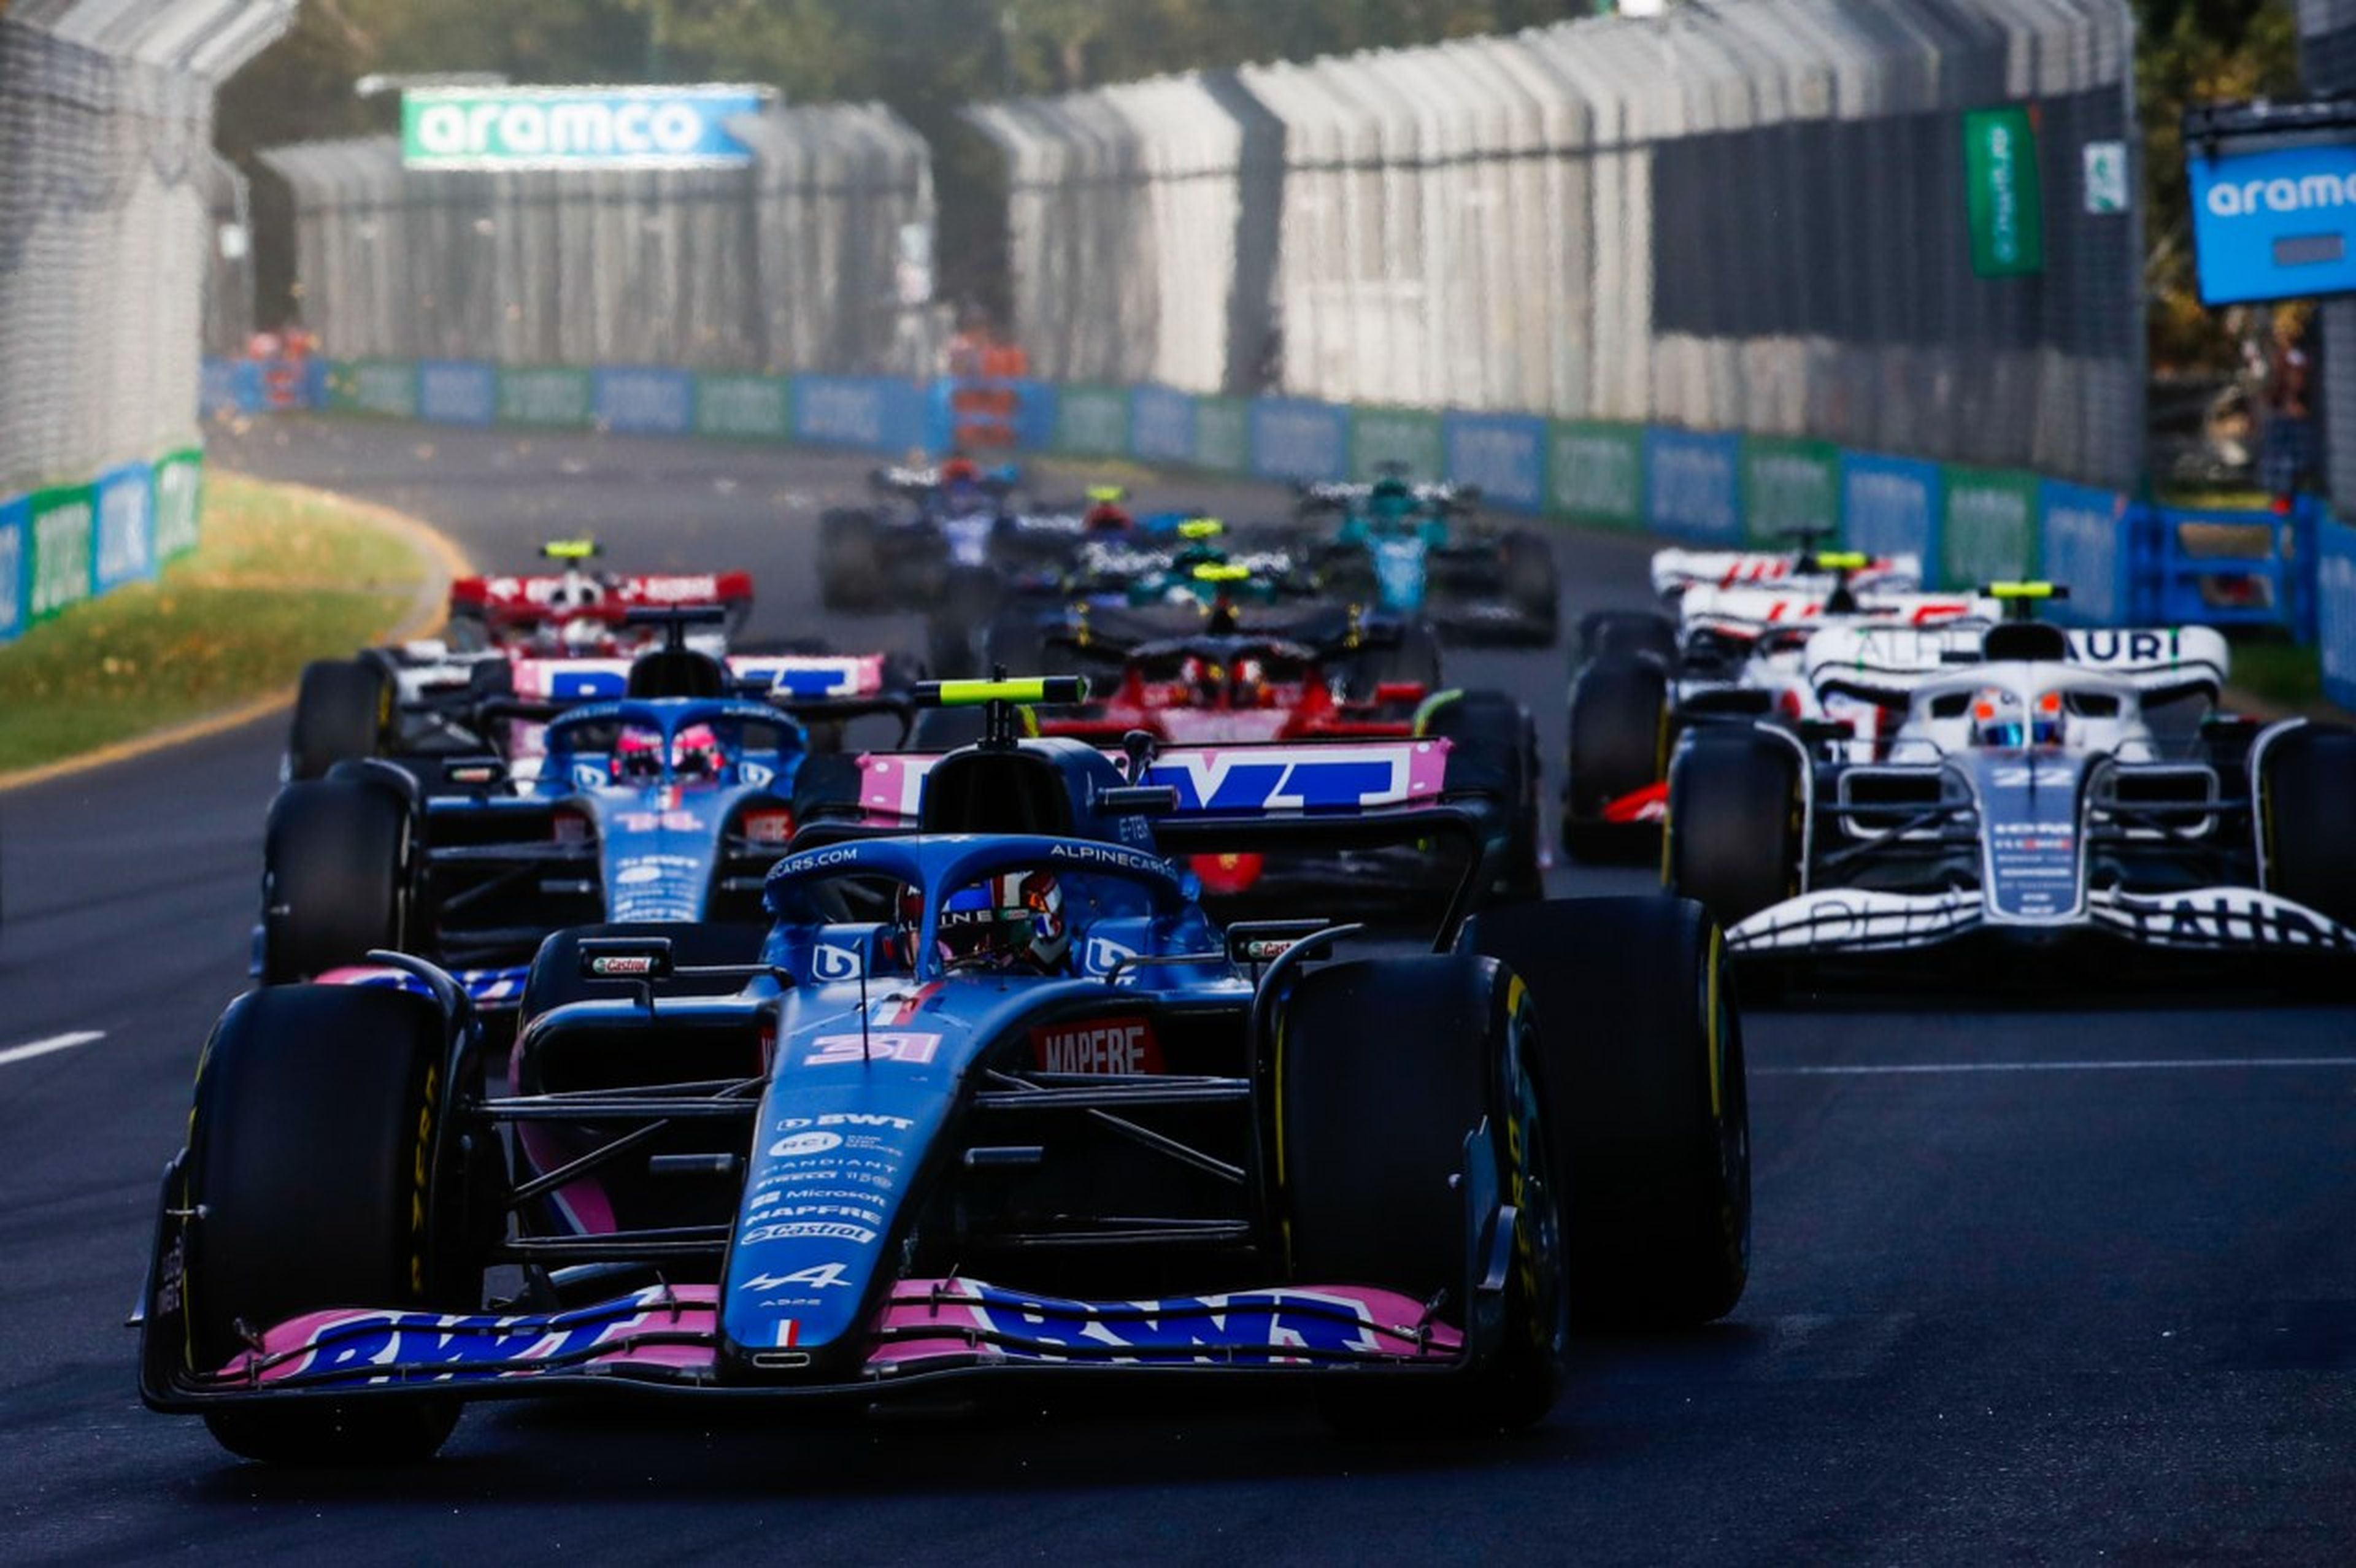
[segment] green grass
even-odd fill
[[[2232,650],[2232,686],[2272,705],[2286,709],[2304,709],[2322,703],[2320,657],[2318,649],[2278,641],[2236,642]]]
[[[345,655],[392,630],[410,605],[426,571],[406,542],[337,506],[232,475],[208,474],[198,549],[167,567],[155,582],[129,586],[68,611],[0,651],[0,774],[44,764],[224,710],[290,687],[305,661]]]

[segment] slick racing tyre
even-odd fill
[[[1468,1146],[1498,1160],[1496,1192],[1517,1214],[1506,1285],[1481,1309],[1502,1312],[1494,1355],[1466,1378],[1431,1381],[1335,1371],[1325,1381],[1327,1414],[1344,1429],[1398,1429],[1428,1424],[1493,1429],[1523,1427],[1544,1416],[1558,1392],[1569,1325],[1560,1253],[1561,1226],[1548,1150],[1547,1102],[1523,1056],[1530,1032],[1519,987],[1501,967],[1459,954],[1334,965],[1306,975],[1285,1004],[1275,1069],[1280,1122],[1277,1152],[1293,1280],[1304,1285],[1376,1285],[1425,1302],[1444,1297],[1461,1320],[1475,1253],[1486,1258],[1490,1238],[1470,1235],[1464,1174],[1469,1135],[1486,1125],[1490,1137]]]
[[[336,968],[362,963],[371,949],[402,950],[409,934],[415,842],[412,814],[396,789],[376,781],[339,777],[288,784],[273,799],[266,828],[263,880],[263,980],[271,986],[311,978]]]
[[[405,992],[378,987],[299,987],[249,992],[224,1014],[200,1059],[179,1208],[195,1215],[187,1231],[183,1297],[193,1371],[218,1372],[247,1348],[250,1335],[312,1311],[346,1306],[467,1312],[480,1306],[482,1266],[450,1222],[463,1207],[441,1177],[453,1155],[439,1134],[450,1106],[442,1019],[433,1002]],[[292,1465],[381,1465],[429,1458],[452,1431],[459,1406],[448,1398],[396,1393],[385,1398],[262,1400],[209,1412],[208,1424],[220,1444],[243,1457]]]
[[[1665,668],[1675,667],[1679,654],[1677,631],[1671,618],[1656,611],[1604,610],[1588,613],[1580,622],[1578,658],[1582,665],[1612,655],[1655,658]]]
[[[1446,794],[1476,793],[1494,800],[1508,828],[1492,896],[1516,901],[1544,896],[1538,827],[1538,795],[1535,725],[1522,705],[1500,691],[1444,692],[1426,707],[1419,728],[1422,733],[1451,741],[1443,787]]]
[[[862,611],[884,607],[889,593],[877,533],[878,522],[872,513],[837,508],[821,516],[819,561],[821,602],[828,610]]]
[[[1747,1283],[1751,1224],[1749,1133],[1743,1047],[1718,926],[1690,901],[1655,897],[1571,900],[1480,914],[1465,925],[1458,950],[1498,958],[1530,986],[1535,1010],[1537,1070],[1563,1202],[1574,1314],[1583,1325],[1647,1329],[1697,1326],[1727,1314]]]
[[[1662,666],[1647,658],[1614,654],[1596,660],[1579,672],[1570,691],[1563,839],[1565,850],[1585,860],[1623,859],[1651,852],[1658,840],[1648,825],[1607,822],[1606,807],[1662,780],[1667,724],[1667,677]]]
[[[1749,724],[1710,724],[1693,730],[1672,764],[1664,865],[1665,884],[1673,893],[1703,903],[1728,927],[1796,893],[1803,832],[1800,758],[1794,746],[1780,736]]]
[[[379,755],[391,730],[396,694],[392,681],[382,665],[369,659],[314,661],[303,670],[290,731],[287,758],[288,777],[293,780],[321,779],[337,763]]]
[[[2311,909],[2344,926],[2356,927],[2356,730],[2309,722],[2275,737],[2259,754],[2255,798],[2266,890]]]
[[[1509,604],[1530,622],[1531,640],[1552,645],[1558,635],[1560,585],[1554,555],[1547,541],[1537,534],[1518,531],[1506,534],[1500,542],[1500,565],[1503,591]]]

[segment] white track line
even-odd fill
[[[104,1038],[104,1031],[90,1030],[70,1032],[0,1051],[0,1066],[80,1046]]]
[[[2109,1060],[1790,1066],[1752,1068],[1753,1076],[1874,1076],[2072,1072],[2324,1068],[2341,1069],[2356,1067],[2356,1056],[2328,1057]]]

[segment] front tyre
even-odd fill
[[[480,1304],[481,1267],[444,1219],[457,1213],[456,1193],[439,1190],[449,1101],[442,1019],[432,1002],[406,992],[375,987],[305,987],[258,990],[236,1000],[213,1031],[198,1070],[180,1206],[197,1214],[187,1232],[184,1297],[193,1371],[220,1372],[246,1350],[251,1335],[314,1311],[343,1306],[469,1312]],[[399,1393],[384,1398],[260,1400],[208,1412],[208,1424],[221,1445],[247,1458],[295,1465],[380,1465],[428,1458],[450,1434],[459,1410],[450,1399]]]
[[[265,984],[274,985],[315,977],[335,968],[362,964],[371,949],[402,950],[410,935],[413,824],[408,805],[393,789],[365,779],[337,778],[289,784],[273,802],[265,835],[262,918]]]
[[[1571,1288],[1582,1325],[1651,1329],[1693,1327],[1725,1316],[1740,1299],[1747,1281],[1751,1226],[1747,1083],[1741,1035],[1719,929],[1698,904],[1667,898],[1613,898],[1558,901],[1476,915],[1461,934],[1458,950],[1494,957],[1528,981],[1536,1003],[1537,1077],[1555,1136],[1554,1158],[1565,1205]]]
[[[1569,1333],[1557,1186],[1551,1179],[1544,1100],[1526,1055],[1532,1033],[1521,987],[1496,965],[1455,955],[1331,965],[1304,976],[1285,1006],[1276,1063],[1279,1168],[1293,1278],[1303,1285],[1379,1285],[1423,1301],[1441,1300],[1462,1319],[1468,1282],[1493,1239],[1471,1234],[1464,1181],[1468,1154],[1495,1160],[1496,1193],[1516,1214],[1505,1288],[1474,1308],[1494,1315],[1494,1353],[1462,1378],[1432,1379],[1378,1371],[1326,1373],[1327,1413],[1340,1426],[1389,1428],[1413,1424],[1496,1429],[1525,1427],[1544,1416],[1558,1394]]]
[[[313,661],[302,672],[289,736],[286,776],[297,781],[321,779],[337,763],[380,755],[391,732],[396,694],[386,668],[372,659]]]

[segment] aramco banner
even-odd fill
[[[759,113],[776,101],[773,90],[760,86],[709,85],[669,87],[413,88],[402,95],[402,161],[409,168],[448,170],[685,168],[740,166],[750,162],[750,151],[725,129],[729,119]]]

